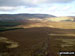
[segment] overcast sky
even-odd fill
[[[75,0],[0,0],[0,14],[8,14],[21,13],[37,13],[46,14],[50,14],[58,16],[75,16]]]

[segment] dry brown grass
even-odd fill
[[[24,28],[28,28],[37,27],[48,27],[53,28],[66,29],[75,29],[75,28],[74,24],[75,26],[75,22],[42,22],[38,23],[34,23],[26,25],[20,25],[16,27],[18,27],[22,28],[20,27]]]
[[[58,56],[59,51],[75,51],[75,46],[74,42],[75,40],[72,39],[75,39],[75,29],[74,31],[75,27],[75,22],[40,22],[36,23],[32,23],[27,25],[20,25],[15,27],[21,28],[25,28],[23,29],[14,30],[8,31],[0,32],[0,36],[5,37],[6,37],[11,40],[14,41],[18,42],[20,46],[13,51],[13,53],[16,53],[12,55],[15,56],[15,55],[18,56],[35,56],[34,54],[36,54],[36,56],[39,56],[37,55],[43,56],[41,55],[46,56],[45,55],[46,52],[46,55],[51,56]],[[64,41],[68,41],[66,42],[64,44]],[[60,38],[59,40],[57,39]],[[60,46],[65,46],[63,47]],[[46,46],[45,44],[46,42]],[[71,43],[71,47],[70,45]],[[70,39],[72,40],[69,40]],[[43,48],[45,49],[42,49]]]
[[[19,56],[17,55],[22,56],[33,56],[36,52],[36,55],[42,55],[45,53],[41,52],[45,49],[41,49],[47,46],[42,44],[45,43],[49,46],[48,47],[45,52],[47,52],[49,56],[53,55],[51,56],[55,56],[59,55],[57,53],[60,51],[65,51],[63,50],[70,51],[68,50],[73,51],[75,50],[74,48],[75,46],[73,45],[72,47],[70,46],[67,47],[67,50],[66,48],[62,48],[61,45],[63,45],[63,39],[67,39],[68,40],[64,40],[68,42],[67,43],[69,43],[74,41],[72,41],[74,38],[74,36],[66,36],[66,33],[69,34],[67,33],[72,33],[70,34],[75,33],[75,30],[70,30],[69,32],[66,28],[66,30],[62,29],[58,29],[52,28],[48,27],[50,28],[46,27],[37,27],[33,28],[28,28],[15,30],[9,31],[7,31],[0,33],[0,36],[8,37],[7,38],[15,41],[19,43],[20,46],[16,49],[15,49],[13,53],[16,53],[13,55]],[[64,33],[65,35],[63,36],[53,36],[55,35],[52,36],[48,34],[53,34],[51,33],[56,34],[58,33],[59,35]],[[70,42],[67,41],[69,41],[68,39],[71,39]],[[41,51],[39,54],[38,51]],[[61,38],[58,40],[56,39]],[[69,44],[65,44],[67,45]]]

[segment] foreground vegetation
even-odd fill
[[[0,27],[0,31],[3,31],[1,32],[0,32],[0,36],[4,36],[5,37],[0,37],[0,56],[59,56],[59,52],[62,51],[75,51],[75,28],[74,24],[75,24],[74,22],[46,22],[48,23],[41,22],[43,23],[39,23],[33,24],[34,23],[27,25],[22,25],[18,27]],[[19,30],[16,30],[17,29]]]
[[[20,45],[16,42],[10,40],[5,37],[0,37],[0,56],[12,56],[14,54],[13,51],[13,50],[19,46]]]
[[[19,43],[19,47],[12,49],[12,47],[10,51],[10,48],[8,49],[10,52],[9,55],[11,56],[12,53],[13,55],[14,56],[59,56],[59,52],[62,51],[75,51],[74,47],[75,49],[75,42],[74,44],[75,40],[74,36],[75,38],[74,32],[75,34],[75,30],[70,30],[69,32],[66,28],[66,30],[62,29],[49,28],[45,27],[40,27],[38,28],[28,28],[15,30],[7,31],[2,32],[2,34],[0,31],[0,36],[4,36],[8,38],[9,39],[10,39]],[[4,48],[6,48],[5,46]],[[13,54],[14,53],[16,54]]]
[[[7,31],[19,29],[23,29],[24,28],[12,27],[1,27],[0,30],[0,32],[5,31]]]

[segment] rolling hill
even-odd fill
[[[32,18],[39,19],[43,19],[52,17],[56,17],[55,16],[46,14],[0,14],[0,25],[1,27],[6,26],[14,26],[22,24],[27,24],[27,23],[32,21],[28,19],[34,19]]]
[[[47,18],[54,17],[56,16],[45,14],[1,14],[0,16],[0,20],[14,20],[12,21],[19,20],[23,20],[33,18],[42,18],[40,19]]]

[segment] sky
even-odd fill
[[[0,0],[0,14],[13,14],[24,13],[37,14],[48,14],[58,16],[75,16],[75,0]]]

